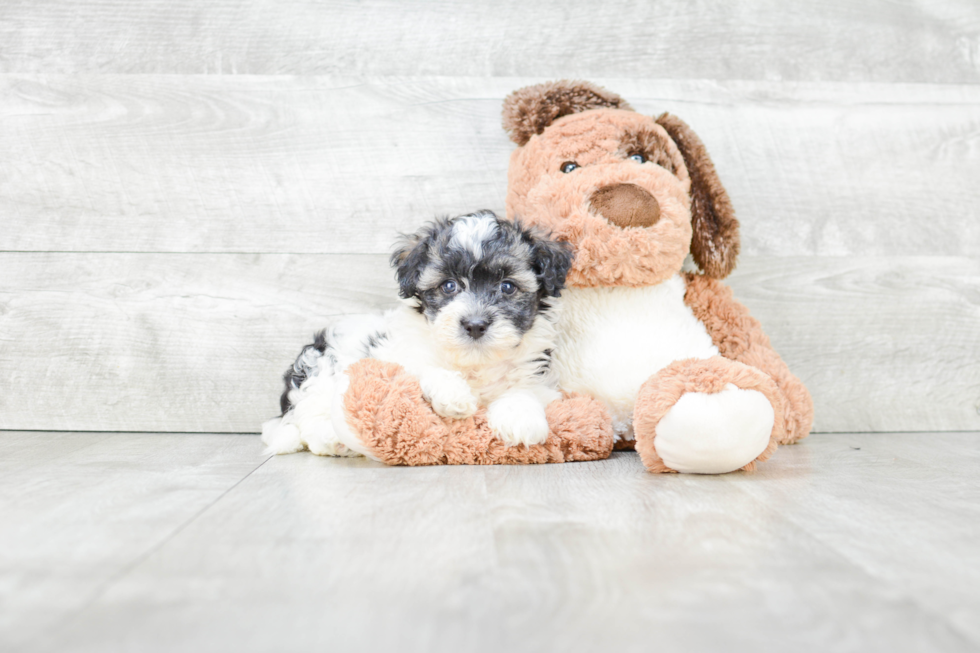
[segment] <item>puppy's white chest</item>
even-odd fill
[[[636,288],[571,288],[562,292],[558,326],[558,341],[554,354],[554,367],[563,390],[587,393],[603,401],[612,413],[615,429],[619,435],[628,432],[637,393],[642,384],[655,373],[676,360],[691,358],[704,359],[719,354],[704,326],[684,302],[685,284],[679,275],[655,286]]]

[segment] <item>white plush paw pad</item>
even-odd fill
[[[430,402],[437,415],[453,419],[462,419],[472,416],[478,408],[478,401],[462,376],[457,373],[441,370],[437,372],[430,373],[419,379],[423,394]]]
[[[682,396],[657,425],[654,443],[657,452],[667,466],[680,472],[714,474],[734,471],[753,461],[768,445],[774,421],[774,411],[768,399],[758,391],[741,389],[729,383],[724,390],[715,394],[689,393]]]
[[[488,423],[492,431],[508,446],[541,444],[548,438],[549,430],[544,407],[535,397],[527,395],[503,396],[490,405],[487,413]]]

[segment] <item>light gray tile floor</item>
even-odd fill
[[[615,454],[609,461],[552,466],[389,468],[361,459],[332,459],[303,454],[265,459],[256,435],[0,432],[0,651],[647,651],[653,650],[804,651],[980,650],[980,433],[852,434],[814,435],[798,446],[784,447],[756,473],[708,477],[647,474],[634,453]]]

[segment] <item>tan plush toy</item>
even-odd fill
[[[504,103],[504,126],[517,146],[510,160],[507,216],[544,229],[575,247],[575,258],[561,299],[557,301],[559,339],[552,358],[563,391],[580,395],[554,404],[548,415],[553,435],[534,452],[495,441],[480,416],[457,424],[434,415],[417,390],[417,383],[393,365],[364,360],[350,369],[351,384],[343,400],[348,423],[367,454],[391,464],[555,462],[605,457],[613,439],[617,449],[636,448],[650,472],[720,473],[749,468],[771,456],[778,444],[795,442],[809,434],[813,404],[806,389],[775,353],[760,325],[719,281],[732,271],[739,248],[738,227],[731,205],[701,141],[683,121],[666,113],[655,119],[633,111],[621,97],[585,82],[558,82],[527,87],[510,95]],[[700,271],[682,272],[688,254]],[[611,436],[606,413],[587,397],[600,400],[612,419]]]

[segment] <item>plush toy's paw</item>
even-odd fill
[[[544,443],[549,434],[549,427],[544,407],[539,400],[530,393],[518,393],[506,394],[489,405],[487,412],[487,421],[492,431],[505,445],[512,446],[523,444],[528,446]]]
[[[740,469],[750,471],[773,454],[784,431],[785,400],[772,377],[757,368],[717,356],[707,359],[687,359],[673,362],[646,381],[637,396],[633,421],[636,449],[648,470],[655,472],[724,473]]]
[[[657,425],[654,444],[657,453],[667,467],[681,472],[713,474],[729,472],[742,468],[757,458],[769,445],[774,419],[774,410],[768,399],[760,391],[740,389],[729,382],[722,391],[715,393],[690,392],[683,394]]]
[[[426,372],[420,376],[419,381],[423,395],[431,404],[434,410],[438,415],[452,419],[464,419],[470,417],[477,411],[478,401],[472,392],[469,386],[459,373],[438,369],[433,369]]]

